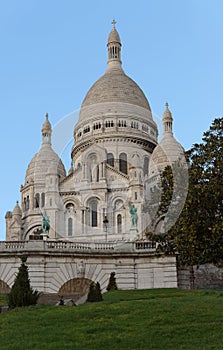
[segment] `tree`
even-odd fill
[[[188,259],[195,264],[206,263],[223,264],[223,233],[222,229],[223,223],[223,187],[222,183],[223,165],[223,118],[219,118],[214,120],[209,130],[204,135],[200,144],[195,144],[192,149],[187,153],[190,161],[189,180],[189,188],[187,200],[183,212],[174,229],[174,232],[178,231],[178,240],[183,235],[185,241],[186,233],[188,245],[187,253],[181,254],[181,260],[188,263]],[[185,244],[180,249],[181,253],[185,249]]]
[[[223,187],[222,183],[223,165],[223,118],[214,119],[209,131],[205,132],[202,139],[202,143],[196,144],[187,153],[187,157],[189,164],[189,185],[187,197],[184,207],[174,226],[167,225],[169,220],[176,215],[174,204],[171,211],[169,206],[167,211],[169,218],[165,218],[166,224],[165,234],[151,238],[160,242],[159,248],[167,253],[177,251],[179,265],[187,265],[190,269],[190,274],[191,288],[194,288],[194,273],[193,266],[205,263],[211,263],[221,265],[223,264]],[[165,208],[165,202],[168,202],[170,188],[163,186],[162,205],[158,208]],[[172,204],[177,203],[177,197],[181,197],[182,193],[181,185],[176,198],[171,201]],[[163,174],[164,178],[169,176],[168,173]],[[163,183],[169,183],[166,179]]]
[[[39,292],[36,290],[34,291],[30,285],[30,282],[28,272],[28,268],[26,264],[25,263],[27,259],[25,256],[21,258],[22,262],[20,266],[10,293],[9,294],[9,307],[11,308],[28,306],[29,305],[35,305],[37,302],[39,296]]]
[[[96,283],[96,284],[93,282],[91,282],[89,289],[87,300],[87,302],[98,302],[103,300],[100,286],[99,282]]]
[[[108,285],[106,289],[108,291],[115,290],[119,289],[117,287],[116,281],[115,272],[111,272]]]
[[[187,194],[188,182],[188,166],[185,157],[180,158],[172,164],[165,167],[164,171],[160,173],[159,180],[156,185],[153,189],[151,199],[149,202],[149,207],[152,207],[152,210],[148,210],[152,220],[150,228],[151,233],[160,233],[159,230],[163,232],[167,232],[175,223],[179,216],[183,208],[186,198]]]

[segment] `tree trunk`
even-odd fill
[[[189,273],[190,285],[190,289],[195,289],[195,277],[193,265],[189,266]]]

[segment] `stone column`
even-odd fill
[[[103,175],[103,163],[100,163],[99,166],[99,177],[100,181],[104,176]]]

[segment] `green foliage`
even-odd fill
[[[182,264],[193,265],[210,262],[216,264],[221,264],[223,261],[223,188],[222,184],[223,162],[223,118],[219,118],[214,120],[208,132],[205,132],[201,144],[195,144],[192,149],[188,152],[188,157],[190,161],[189,178],[189,187],[187,200],[181,216],[170,233],[175,240],[180,256],[180,261]]]
[[[89,289],[87,300],[87,302],[98,302],[103,300],[100,286],[99,282],[96,283],[96,284],[93,282],[91,282]]]
[[[21,258],[22,262],[19,268],[18,274],[17,274],[13,285],[11,291],[8,296],[8,303],[10,308],[21,307],[32,305],[36,305],[39,295],[38,291],[35,290],[35,291],[31,288],[30,283],[28,272],[28,268],[25,263],[27,258],[23,257]]]
[[[116,290],[118,289],[117,286],[115,274],[115,272],[111,272],[108,285],[106,289],[107,291]]]
[[[167,166],[164,171],[160,173],[160,180],[152,190],[150,196],[150,200],[148,204],[149,213],[152,220],[151,224],[150,231],[154,233],[158,233],[158,227],[159,223],[162,223],[163,229],[166,232],[174,225],[182,210],[186,199],[187,194],[188,180],[188,165],[185,159],[180,159],[182,160],[175,161],[171,166]]]
[[[214,119],[209,131],[205,132],[201,143],[194,145],[190,151],[186,154],[189,164],[189,185],[186,202],[180,215],[178,198],[182,198],[186,178],[181,171],[179,166],[174,164],[172,168],[174,183],[173,187],[171,170],[168,166],[161,176],[161,187],[162,191],[161,200],[157,214],[158,218],[166,213],[164,224],[165,234],[157,235],[154,238],[151,234],[147,237],[160,243],[157,250],[167,253],[179,252],[178,261],[180,265],[187,265],[191,267],[191,287],[193,287],[194,278],[193,273],[193,266],[205,263],[213,263],[221,266],[223,263],[223,185],[222,181],[223,167],[223,118]],[[174,220],[178,214],[179,218],[173,226]],[[177,182],[177,191],[173,190]],[[177,167],[179,171],[175,171]]]
[[[113,291],[105,293],[103,303],[86,303],[75,308],[63,308],[52,306],[39,306],[17,309],[0,315],[0,338],[1,350],[22,350],[26,349],[39,350],[60,350],[79,349],[90,350],[94,349],[119,350],[152,349],[161,350],[165,349],[200,350],[222,350],[223,336],[222,292],[208,291],[185,291],[174,289],[156,289],[152,290]]]
[[[0,294],[0,305],[8,305],[8,294]]]
[[[161,174],[161,196],[159,206],[157,213],[158,218],[159,217],[164,214],[166,214],[168,210],[172,200],[173,195],[173,191],[174,183],[173,174],[171,166],[167,166]]]

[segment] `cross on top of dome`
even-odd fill
[[[114,29],[115,27],[116,22],[117,23],[114,18],[113,21],[111,23],[113,27]]]

